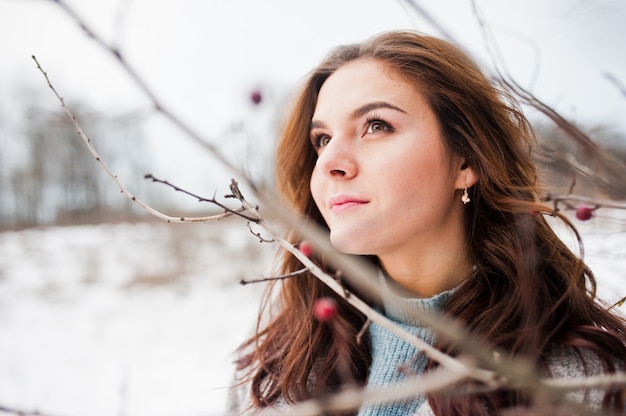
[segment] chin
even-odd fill
[[[330,242],[333,247],[338,251],[345,254],[356,255],[368,255],[372,254],[372,249],[361,243],[363,240],[355,236],[342,236],[340,237],[331,235]]]

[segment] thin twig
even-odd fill
[[[364,323],[362,327],[357,334],[356,339],[356,341],[357,345],[361,345],[363,337],[370,326],[371,325],[371,321],[368,317],[365,323]]]
[[[276,240],[274,238],[268,239],[262,236],[260,232],[257,232],[253,230],[251,224],[250,226],[250,222],[247,222],[247,226],[249,230],[252,235],[259,239],[259,242],[264,243],[274,243]]]
[[[200,202],[208,202],[212,204],[216,205],[224,210],[224,213],[229,213],[247,220],[247,221],[252,222],[258,223],[261,219],[256,216],[250,216],[243,213],[248,211],[243,206],[237,209],[232,209],[221,203],[213,197],[212,198],[208,198],[200,196],[173,184],[166,180],[162,180],[155,177],[151,174],[147,174],[143,177],[150,180],[155,183],[159,183],[167,186],[173,189],[178,192],[188,195],[196,199]],[[232,197],[232,195],[228,195],[225,197]]]
[[[544,202],[548,202],[552,201],[556,204],[563,202],[567,204],[569,208],[574,206],[569,202],[582,203],[596,207],[610,208],[621,209],[626,209],[626,202],[622,201],[618,201],[606,199],[600,199],[587,197],[579,195],[560,195],[548,194],[541,200]]]
[[[604,374],[606,375],[590,376],[579,378],[551,378],[542,380],[542,383],[552,389],[564,392],[574,391],[592,388],[603,388],[607,389],[613,387],[626,387],[626,374]]]
[[[626,295],[619,300],[610,306],[607,310],[610,310],[614,308],[623,306],[626,301]]]
[[[306,274],[308,272],[308,268],[303,268],[287,274],[278,276],[264,277],[257,279],[249,280],[241,279],[239,283],[240,285],[244,285],[252,283],[258,283],[278,280],[282,280],[302,275]]]
[[[96,42],[102,49],[111,55],[121,66],[134,83],[148,98],[153,104],[156,110],[164,116],[191,139],[216,157],[218,161],[236,176],[244,178],[246,173],[219,151],[217,147],[208,140],[205,140],[202,135],[194,130],[172,111],[166,108],[146,82],[132,66],[126,60],[123,56],[119,48],[110,45],[92,29],[86,24],[85,20],[80,17],[78,13],[63,0],[51,0],[60,7],[76,22],[77,22],[86,35]]]
[[[620,93],[626,97],[626,86],[620,82],[620,80],[614,75],[609,72],[604,72],[604,76],[615,86]]]
[[[173,217],[165,214],[153,208],[137,198],[125,188],[116,175],[110,169],[100,156],[94,147],[91,140],[83,130],[76,117],[70,110],[65,103],[63,98],[57,91],[51,82],[47,74],[43,69],[34,54],[32,58],[36,64],[38,69],[44,76],[48,85],[60,102],[62,108],[72,122],[77,132],[87,147],[98,163],[108,176],[112,178],[120,190],[125,196],[144,210],[154,216],[170,223],[186,223],[209,222],[223,219],[233,214],[226,212],[211,216],[194,218],[178,217]]]
[[[391,386],[376,388],[350,388],[327,396],[298,403],[291,408],[287,415],[318,415],[341,411],[357,410],[364,402],[374,403],[400,401],[420,395],[436,392],[447,388],[465,379],[469,375],[455,372],[435,371],[418,376],[408,378],[401,383]]]
[[[38,411],[29,411],[21,409],[14,408],[2,405],[0,405],[0,413],[5,413],[12,414],[18,416],[52,416],[51,414],[47,413],[42,413]]]

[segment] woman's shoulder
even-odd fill
[[[589,349],[561,346],[552,349],[546,356],[543,376],[559,379],[571,379],[603,375],[607,373],[603,360],[595,353]],[[604,395],[604,390],[598,388],[582,389],[568,393],[568,398],[579,403],[584,403],[592,407],[597,409],[601,408]],[[435,416],[427,400],[418,410],[414,416]],[[623,362],[618,362],[614,361],[615,368],[618,373],[626,373],[625,367]]]
[[[588,377],[599,376],[609,373],[605,361],[596,353],[588,348],[565,346],[559,346],[551,350],[546,356],[544,369],[546,377],[558,379],[572,379]],[[578,390],[574,390],[568,393],[568,398],[576,402],[585,403],[595,408],[601,407],[605,392],[603,388],[581,388]],[[625,372],[624,361],[611,360],[616,372],[621,373]]]
[[[557,378],[565,378],[603,375],[607,372],[605,364],[598,354],[587,348],[567,346],[558,346],[551,349],[546,356],[545,361],[548,375]],[[613,360],[616,369],[619,373],[624,371],[624,363]]]

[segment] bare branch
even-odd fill
[[[608,310],[610,310],[617,307],[622,307],[626,301],[626,296],[623,297],[608,308]]]
[[[441,371],[435,371],[408,378],[401,384],[378,389],[368,388],[350,388],[337,393],[299,403],[292,408],[288,415],[318,415],[327,412],[357,410],[364,402],[373,403],[400,401],[413,397],[437,392],[446,389],[446,393],[454,395],[456,390],[454,385],[472,376],[468,374],[466,378],[460,373]],[[608,375],[606,376],[588,377],[581,379],[560,379],[555,378],[543,379],[540,384],[547,390],[542,393],[545,408],[553,409],[555,405],[570,415],[569,411],[574,411],[578,414],[603,414],[594,411],[581,404],[571,401],[552,401],[550,395],[545,396],[546,391],[556,391],[565,392],[576,391],[587,388],[607,388],[626,385],[626,375]],[[501,379],[482,386],[462,386],[458,393],[481,392],[486,392],[508,385],[507,380]]]
[[[272,281],[277,280],[282,280],[306,274],[308,272],[308,268],[305,267],[296,271],[289,273],[285,275],[278,276],[264,277],[259,279],[249,280],[241,279],[239,284],[244,285],[252,283],[256,283]]]
[[[622,201],[616,201],[608,199],[600,199],[587,197],[579,195],[566,195],[564,196],[548,194],[541,201],[548,202],[553,201],[556,207],[557,204],[562,202],[566,203],[570,207],[574,206],[568,202],[582,203],[599,208],[599,207],[621,209],[626,209],[626,202]]]
[[[245,173],[235,164],[221,153],[215,145],[194,130],[171,111],[164,106],[153,91],[135,69],[126,60],[118,48],[108,44],[104,39],[91,29],[72,7],[62,0],[51,0],[58,5],[77,23],[87,36],[94,40],[101,48],[111,55],[117,61],[132,80],[135,85],[144,93],[153,104],[156,110],[162,114],[179,129],[195,142],[215,156],[220,162],[236,176],[241,177],[246,177]]]
[[[620,81],[617,77],[609,72],[604,72],[604,76],[617,88],[620,93],[626,97],[626,86],[622,83]]]
[[[454,38],[450,32],[436,19],[424,8],[421,6],[417,0],[405,0],[408,5],[415,11],[420,15],[440,33],[443,37],[448,39],[453,40]]]
[[[42,413],[38,411],[28,411],[26,410],[9,407],[2,405],[0,405],[0,413],[5,413],[14,415],[19,416],[52,416],[51,414],[47,413]]]
[[[147,212],[156,217],[171,223],[184,223],[207,222],[219,220],[227,217],[232,214],[228,212],[211,216],[194,218],[176,217],[169,216],[153,208],[137,198],[125,188],[116,175],[112,172],[108,166],[102,159],[94,147],[91,140],[83,130],[77,119],[66,105],[63,99],[52,84],[47,74],[43,69],[34,54],[32,58],[35,62],[39,71],[43,74],[50,88],[61,103],[62,108],[72,122],[78,134],[98,163],[108,176],[112,178],[120,190],[127,198]]]
[[[367,388],[352,388],[327,396],[298,403],[291,408],[287,415],[320,415],[328,412],[357,410],[364,402],[373,403],[398,401],[424,394],[437,392],[465,379],[467,375],[455,372],[436,371],[410,378],[400,384],[379,389]]]
[[[362,339],[371,324],[371,320],[368,318],[361,328],[357,334],[356,338],[356,342],[358,346],[359,345],[362,343]]]
[[[241,196],[240,202],[242,200],[242,207],[234,210],[216,200],[215,197],[211,198],[202,197],[198,195],[177,186],[168,181],[159,179],[150,174],[146,174],[143,178],[151,180],[153,182],[163,184],[175,190],[175,191],[183,193],[196,199],[200,202],[208,202],[218,206],[224,210],[224,214],[230,214],[238,216],[250,222],[258,223],[260,219],[258,215],[250,216],[243,213],[248,211],[243,205],[243,197],[240,192],[237,194]],[[234,196],[232,195],[227,195],[226,198]]]
[[[251,225],[250,224],[248,221],[247,226],[251,234],[255,236],[255,237],[259,239],[259,242],[264,243],[273,243],[276,241],[273,238],[269,239],[263,237],[260,232],[257,232],[253,230]]]
[[[626,190],[623,179],[626,175],[626,164],[615,156],[602,149],[577,127],[562,116],[555,110],[543,102],[512,79],[506,79],[501,76],[498,82],[517,96],[520,101],[540,111],[550,119],[570,137],[583,147],[588,154],[593,155],[598,164],[607,174],[608,178],[599,177],[597,168],[592,170],[580,164],[570,155],[566,157],[558,157],[563,160],[571,167],[589,179],[601,189],[610,194],[615,199],[626,199]],[[557,156],[557,152],[552,152],[553,156]]]
[[[626,374],[605,374],[607,375],[591,376],[573,379],[571,378],[551,378],[542,380],[543,383],[553,389],[566,392],[592,388],[601,388],[622,387],[626,386]]]

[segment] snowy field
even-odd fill
[[[231,352],[252,331],[262,288],[254,285],[239,286],[240,278],[256,278],[267,274],[272,264],[274,248],[255,239],[240,220],[209,224],[126,224],[37,229],[0,233],[0,405],[61,416],[194,416],[223,414],[228,386],[232,373]],[[626,294],[626,229],[624,222],[598,218],[579,225],[585,243],[586,259],[596,272],[602,296],[613,303]]]
[[[257,278],[271,267],[273,246],[259,244],[242,222],[206,224],[128,224],[37,229],[0,234],[0,405],[66,416],[131,415],[210,415],[223,413],[227,387],[232,375],[231,353],[252,330],[262,288],[237,284],[241,278]]]

